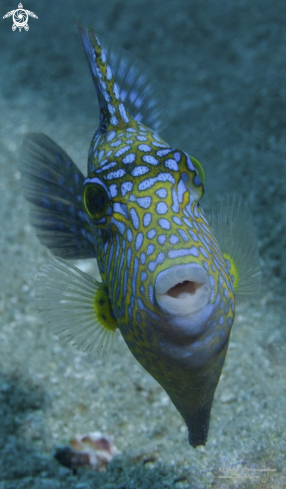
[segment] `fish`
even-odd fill
[[[40,311],[54,333],[64,340],[80,349],[102,355],[111,350],[118,330],[135,358],[163,388],[187,424],[189,444],[195,448],[206,443],[214,394],[224,365],[234,318],[237,296],[258,292],[260,282],[260,271],[258,245],[248,208],[244,199],[236,194],[222,198],[217,210],[207,219],[200,203],[205,191],[205,172],[199,161],[182,150],[170,147],[159,135],[160,126],[164,122],[152,85],[144,74],[124,56],[120,58],[102,46],[92,27],[87,30],[78,20],[79,34],[96,91],[99,107],[99,125],[92,139],[89,151],[86,178],[62,148],[44,133],[31,133],[25,136],[20,162],[20,170],[25,197],[29,201],[31,221],[39,239],[55,256],[41,267],[36,282],[36,294]],[[97,259],[101,280],[97,280],[65,260]]]

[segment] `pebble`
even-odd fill
[[[226,392],[223,392],[220,398],[221,403],[226,404],[233,402],[237,400],[237,398],[233,393],[229,391],[224,391]]]

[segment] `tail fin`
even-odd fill
[[[107,63],[105,50],[101,46],[100,42],[95,35],[91,25],[87,33],[82,23],[78,20],[78,27],[82,43],[87,59],[90,70],[97,93],[100,111],[100,125],[110,125],[119,129],[129,123],[131,118],[124,106],[120,97],[119,90],[114,80],[110,66]]]
[[[43,133],[32,133],[25,136],[20,163],[20,170],[26,199],[32,204],[30,211],[31,222],[35,228],[41,243],[50,249],[54,255],[63,258],[77,259],[82,258],[92,258],[96,256],[95,245],[88,218],[82,203],[82,192],[84,180],[84,176],[64,151],[53,141]]]

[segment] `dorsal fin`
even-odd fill
[[[95,35],[92,27],[90,26],[87,33],[82,23],[78,20],[78,27],[83,47],[86,54],[88,63],[97,93],[100,111],[100,125],[105,125],[106,123],[117,128],[123,127],[128,123],[130,123],[130,116],[126,110],[122,102],[117,85],[114,80],[110,66],[107,63],[105,51],[101,46],[100,42]]]
[[[129,113],[136,122],[141,122],[146,126],[156,132],[162,131],[166,124],[166,117],[163,100],[156,82],[152,78],[150,71],[143,61],[121,47],[117,47],[115,52],[107,43],[106,51],[106,55],[114,77],[118,87],[121,99]]]

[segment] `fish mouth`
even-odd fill
[[[155,285],[155,293],[156,299],[160,307],[165,311],[171,314],[183,316],[192,314],[199,311],[209,303],[211,294],[211,286],[209,281],[207,272],[199,265],[195,263],[189,263],[191,264],[173,266],[159,273],[156,278]]]

